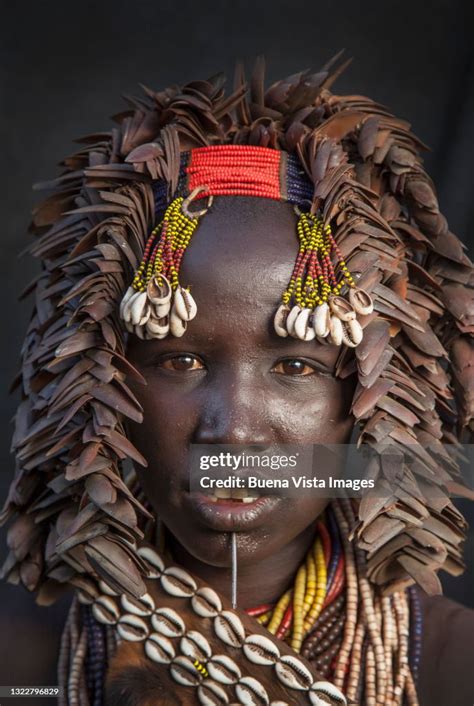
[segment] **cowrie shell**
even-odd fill
[[[187,327],[187,322],[181,319],[178,315],[174,309],[172,309],[170,315],[170,331],[173,336],[178,337],[182,337],[186,331]]]
[[[206,661],[212,656],[212,651],[208,641],[200,632],[192,630],[186,633],[180,640],[180,647],[183,654],[191,658],[200,662]]]
[[[128,298],[124,305],[122,309],[122,319],[126,322],[133,324],[134,322],[131,321],[131,315],[132,307],[134,303],[137,299],[143,292],[137,291],[134,290],[132,295]]]
[[[197,688],[197,694],[199,702],[202,706],[220,706],[229,703],[228,698],[224,690],[216,682],[211,679],[207,679]]]
[[[134,325],[139,325],[142,317],[144,313],[147,302],[147,296],[146,292],[140,292],[130,300],[130,322]]]
[[[237,683],[241,676],[241,672],[237,664],[231,658],[226,655],[214,655],[209,661],[206,666],[210,677],[220,683],[228,685]]]
[[[146,639],[144,646],[145,652],[150,659],[157,663],[164,664],[170,663],[175,656],[175,650],[170,640],[164,636],[153,633]]]
[[[311,686],[313,679],[312,675],[303,662],[291,655],[284,655],[275,666],[275,670],[280,681],[287,687],[297,690],[308,690]]]
[[[138,550],[138,554],[144,562],[148,571],[148,579],[158,579],[163,571],[165,566],[163,561],[159,554],[153,549],[149,547],[140,547]]]
[[[171,675],[175,681],[184,686],[197,686],[202,680],[202,676],[196,668],[190,658],[183,656],[178,656],[173,659],[170,666]]]
[[[171,302],[169,301],[165,303],[152,305],[153,307],[153,311],[158,319],[163,318],[168,316],[171,310]]]
[[[320,698],[319,695],[323,695],[329,698],[338,705],[347,706],[347,700],[338,688],[331,683],[326,681],[318,681],[313,684],[309,692],[309,696],[312,706],[327,706],[328,703],[327,699]]]
[[[121,604],[125,611],[134,615],[145,617],[151,615],[155,608],[155,604],[153,598],[147,593],[139,598],[122,594],[121,599]]]
[[[144,340],[147,338],[146,329],[137,324],[138,325],[133,325],[133,332],[136,336],[142,340]]]
[[[158,609],[152,616],[151,621],[154,629],[159,633],[168,637],[175,637],[182,636],[185,631],[185,625],[179,614],[171,608],[166,607]]]
[[[342,342],[343,332],[343,325],[341,320],[336,316],[331,316],[330,321],[330,335],[331,341],[335,346],[340,346]]]
[[[309,321],[312,310],[308,308],[302,308],[296,319],[294,325],[294,332],[296,336],[301,340],[308,341],[314,339],[315,335],[314,329],[309,325]]]
[[[175,292],[173,303],[173,308],[178,316],[184,321],[190,321],[196,316],[197,310],[197,306],[194,299],[189,291],[179,285]]]
[[[222,640],[226,644],[232,647],[241,647],[245,639],[245,630],[239,617],[231,611],[222,611],[219,615],[214,618],[214,630],[218,638]]]
[[[149,281],[147,285],[147,295],[149,300],[153,305],[158,306],[169,304],[171,299],[172,291],[169,281],[164,275],[154,275]]]
[[[313,314],[313,327],[316,335],[324,338],[328,336],[330,331],[329,324],[330,326],[330,316],[329,305],[325,302],[315,307]]]
[[[241,678],[235,688],[236,694],[243,706],[268,706],[269,702],[269,697],[264,687],[258,680],[252,677]]]
[[[191,602],[194,612],[202,617],[209,618],[215,617],[222,609],[222,604],[220,598],[214,590],[208,587],[203,587],[198,589],[191,599]]]
[[[329,306],[333,315],[338,317],[340,320],[345,322],[350,320],[356,318],[356,313],[351,304],[345,299],[338,295],[329,297]]]
[[[160,578],[163,589],[171,595],[184,598],[192,596],[195,592],[197,588],[197,585],[193,578],[185,571],[177,567],[170,567],[165,569]]]
[[[117,606],[114,600],[109,596],[102,595],[96,599],[92,606],[92,611],[95,618],[101,623],[109,625],[114,625],[120,617],[120,614]]]
[[[286,319],[286,327],[287,331],[290,336],[295,336],[294,327],[297,318],[301,311],[301,307],[294,305],[291,309]]]
[[[372,298],[365,290],[355,287],[351,287],[349,290],[349,300],[353,307],[356,312],[361,315],[367,315],[373,312],[373,302]]]
[[[274,319],[274,328],[276,333],[281,337],[288,337],[288,332],[285,324],[287,318],[290,311],[290,307],[286,304],[281,304],[278,308],[275,314]]]
[[[358,321],[354,319],[349,321],[343,325],[343,333],[342,337],[343,343],[349,347],[355,347],[362,341],[363,335],[363,331]]]
[[[117,631],[121,638],[128,641],[135,642],[143,641],[149,635],[149,628],[143,619],[135,615],[127,614],[120,618],[117,624]]]
[[[147,301],[143,309],[142,314],[138,323],[139,326],[144,326],[150,318],[152,314],[152,310],[150,305],[148,301]]]
[[[129,286],[126,291],[122,299],[120,304],[119,309],[120,318],[123,318],[123,313],[125,305],[126,305],[135,292],[134,288],[131,286]]]
[[[160,339],[165,338],[168,334],[170,329],[168,317],[164,317],[160,319],[156,318],[151,318],[147,321],[146,325],[146,329],[149,334],[154,338]]]
[[[263,665],[271,665],[277,662],[280,657],[280,652],[277,646],[268,638],[259,634],[253,634],[246,637],[243,646],[243,651],[246,657],[253,663]]]

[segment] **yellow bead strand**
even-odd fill
[[[313,552],[307,554],[306,563],[306,573],[307,577],[306,582],[306,589],[303,608],[303,616],[306,617],[314,600],[316,592],[316,567]]]
[[[316,569],[316,591],[314,599],[310,609],[304,621],[303,632],[306,633],[312,626],[321,611],[326,596],[327,578],[327,572],[322,543],[319,536],[315,543],[314,552],[314,557]]]
[[[256,619],[261,625],[266,626],[269,621],[271,617],[273,612],[272,610],[268,610],[268,611],[259,616],[258,615]]]
[[[292,589],[289,589],[283,594],[277,603],[275,607],[270,621],[267,628],[272,634],[275,634],[279,626],[285,612],[290,602],[292,595]]]
[[[291,647],[297,651],[300,650],[303,638],[303,626],[304,618],[303,614],[306,580],[306,567],[303,563],[298,570],[295,581],[293,600],[293,621],[291,643]]]

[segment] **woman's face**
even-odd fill
[[[238,532],[240,564],[256,562],[276,553],[306,529],[324,509],[327,499],[311,496],[261,499],[252,503],[206,499],[189,492],[190,446],[194,444],[239,445],[248,452],[254,445],[331,443],[348,443],[354,422],[349,412],[355,380],[338,380],[333,373],[339,350],[333,346],[278,337],[273,330],[273,316],[289,280],[297,252],[296,215],[289,204],[249,197],[217,197],[211,210],[202,218],[183,259],[179,281],[190,286],[199,311],[182,338],[143,341],[131,335],[127,355],[148,382],[146,386],[134,382],[132,389],[145,410],[143,424],[129,423],[128,434],[148,462],[148,468],[139,469],[140,481],[156,513],[183,548],[199,560],[219,567],[229,564],[229,530]]]

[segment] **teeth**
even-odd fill
[[[244,488],[237,488],[232,490],[231,495],[233,499],[243,499],[247,497],[249,497],[247,490]]]
[[[216,488],[215,490],[214,488],[214,493],[215,497],[220,498],[226,499],[227,498],[231,498],[232,496],[230,489],[224,488]]]
[[[214,490],[212,495],[211,493],[208,497],[212,502],[217,502],[218,499],[231,499],[236,501],[240,501],[247,504],[255,501],[259,499],[259,495],[254,496],[248,495],[248,491],[244,488],[234,489],[219,488]]]

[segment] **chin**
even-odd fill
[[[173,540],[178,542],[184,550],[196,560],[216,568],[229,568],[231,564],[230,541],[231,534],[227,532],[221,532],[210,530],[206,528],[194,528],[191,535],[187,532],[181,533],[179,529],[175,530],[165,522],[168,532],[173,536]],[[249,566],[268,557],[277,549],[274,545],[275,533],[270,529],[263,531],[248,533],[238,533],[238,557],[240,566]]]

